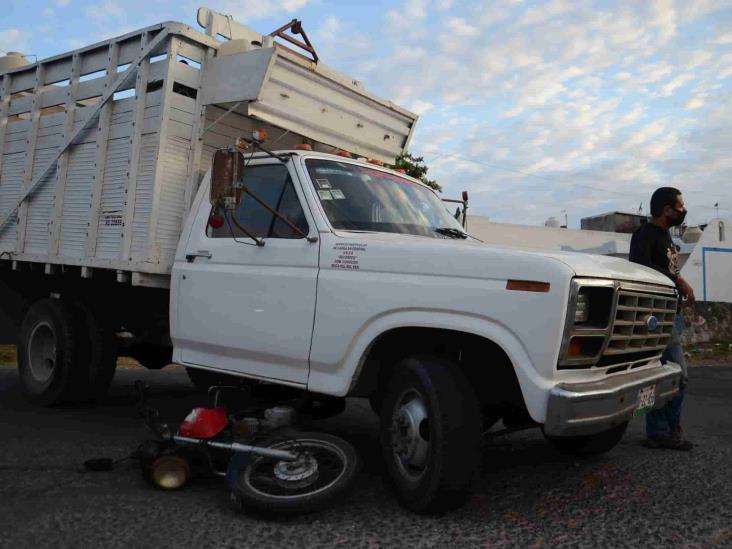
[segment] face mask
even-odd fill
[[[678,226],[682,224],[684,221],[687,213],[686,209],[681,211],[677,209],[674,209],[678,215],[677,217],[669,220],[669,225],[672,226]]]

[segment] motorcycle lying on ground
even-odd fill
[[[354,448],[345,440],[330,434],[301,431],[293,428],[302,410],[301,401],[286,402],[263,408],[261,402],[254,402],[246,394],[230,400],[249,404],[235,413],[228,414],[226,406],[222,404],[223,394],[247,392],[247,388],[223,386],[211,387],[209,394],[209,406],[193,408],[175,432],[166,423],[161,421],[159,411],[147,405],[147,387],[139,381],[135,383],[139,400],[138,409],[156,438],[143,442],[132,456],[138,459],[145,479],[162,490],[182,489],[195,477],[225,477],[232,503],[240,509],[277,514],[291,514],[313,512],[333,503],[346,492],[353,482],[359,468],[360,461]],[[86,467],[102,469],[101,464],[91,462]]]

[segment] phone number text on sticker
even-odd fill
[[[336,243],[333,248],[336,255],[331,264],[331,269],[354,270],[360,270],[360,257],[362,253],[366,251],[367,245],[359,243]]]

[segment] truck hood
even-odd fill
[[[596,254],[588,254],[576,252],[551,252],[534,250],[530,252],[556,259],[563,262],[574,271],[577,276],[586,277],[608,278],[613,279],[642,282],[669,286],[673,286],[673,282],[663,274],[653,269],[619,258]]]
[[[569,276],[603,278],[672,286],[672,281],[657,271],[619,258],[601,255],[572,252],[552,252],[545,250],[486,244],[476,240],[435,239],[409,235],[378,233],[357,233],[336,231],[339,238],[369,243],[369,249],[376,251],[372,246],[381,250],[380,255],[386,264],[372,265],[375,269],[406,273],[410,272],[427,273],[438,275],[494,278],[511,277],[540,280],[545,267],[552,271],[558,266]],[[404,249],[410,250],[408,263],[404,261]],[[364,267],[368,268],[368,254],[366,254]]]

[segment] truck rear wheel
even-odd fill
[[[80,372],[76,366],[78,349],[75,336],[75,324],[69,307],[59,299],[42,299],[32,305],[22,321],[18,347],[18,367],[22,390],[27,400],[37,405],[48,406],[75,399],[79,387],[83,382]]]
[[[598,455],[609,451],[617,445],[622,438],[628,426],[628,422],[624,422],[608,430],[598,433],[590,435],[566,437],[554,437],[546,436],[547,440],[553,445],[562,453],[572,455]]]
[[[79,400],[99,399],[107,394],[116,370],[117,356],[117,346],[114,331],[109,329],[92,308],[78,301],[72,304],[71,308],[75,324],[75,335],[77,350],[75,355],[76,367],[80,370],[80,374],[83,378],[77,394]]]
[[[387,384],[381,410],[380,436],[383,456],[390,476],[400,501],[408,508],[419,513],[432,513],[450,510],[463,503],[479,465],[480,421],[480,409],[475,393],[463,375],[453,363],[436,357],[424,356],[408,358],[399,362]]]

